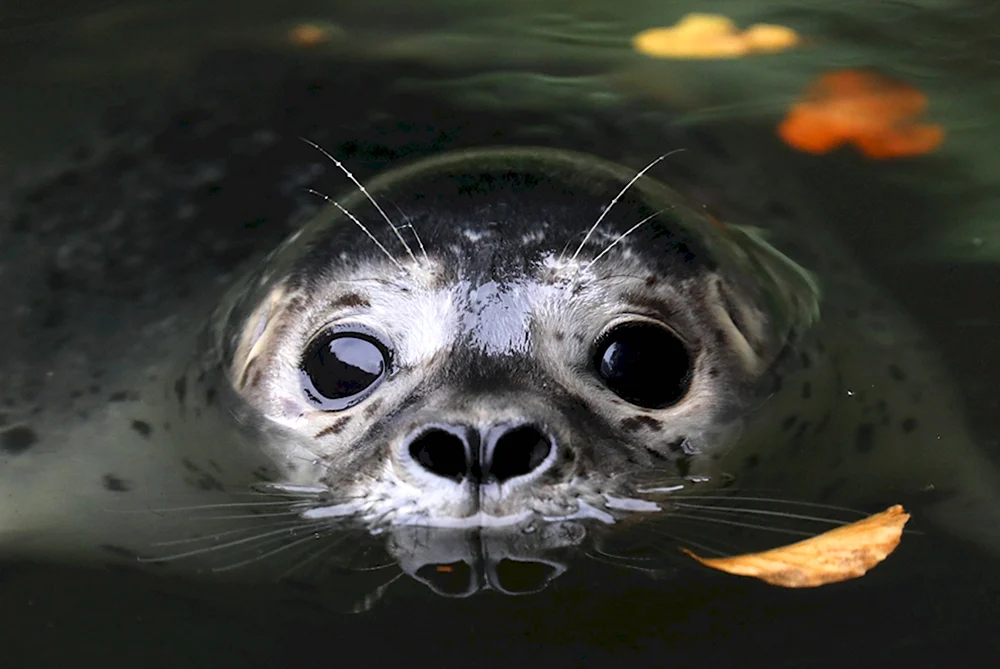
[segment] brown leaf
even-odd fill
[[[859,577],[886,558],[899,544],[904,526],[910,517],[899,504],[849,525],[843,526],[797,543],[763,552],[723,558],[703,558],[686,549],[680,549],[707,567],[733,574],[754,577],[770,584],[789,588],[814,587]]]

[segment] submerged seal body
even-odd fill
[[[404,563],[431,532],[510,531],[546,550],[580,541],[568,528],[671,513],[671,500],[728,484],[769,487],[793,500],[892,503],[932,488],[939,494],[927,513],[961,535],[995,546],[996,478],[987,461],[972,448],[943,377],[911,324],[868,287],[856,271],[822,260],[807,268],[779,249],[799,232],[781,221],[724,221],[706,212],[697,199],[637,171],[587,155],[547,149],[501,148],[443,154],[390,171],[321,211],[233,285],[206,318],[164,343],[151,326],[146,364],[125,371],[136,396],[127,409],[112,401],[82,420],[66,420],[26,454],[9,447],[3,455],[0,542],[6,553],[110,560],[216,560],[219,554],[198,541],[265,551],[301,528],[308,535],[347,525],[375,537],[389,535],[392,553]],[[218,296],[190,296],[192,315]],[[192,520],[198,506],[231,512]],[[244,497],[253,486],[276,497]],[[440,554],[462,552],[442,541]]]

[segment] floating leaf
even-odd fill
[[[649,29],[638,34],[633,38],[633,46],[639,52],[652,57],[661,58],[688,59],[735,58],[754,53],[782,51],[798,44],[800,39],[796,32],[784,26],[764,24],[755,24],[742,33],[731,20],[723,15],[693,13],[685,16],[676,24],[671,27]]]
[[[310,23],[301,23],[294,26],[288,30],[288,39],[294,46],[306,48],[316,47],[332,40],[340,30],[333,25],[317,22]]]
[[[860,577],[887,557],[899,544],[904,525],[910,517],[899,504],[880,513],[800,542],[768,551],[724,558],[703,558],[686,549],[681,550],[706,566],[732,574],[755,577],[770,584],[789,588],[814,587]]]
[[[865,155],[874,159],[885,159],[923,154],[934,150],[943,142],[945,132],[940,126],[920,124],[913,119],[927,107],[927,97],[914,87],[878,74],[856,70],[843,70],[826,74],[808,88],[801,101],[794,105],[778,129],[778,134],[785,143],[801,151],[817,154],[826,153],[846,143],[852,143]]]

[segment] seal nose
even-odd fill
[[[547,458],[553,447],[552,439],[536,427],[529,424],[512,425],[508,424],[493,427],[485,431],[482,453],[483,470],[487,478],[492,478],[500,482],[535,471]]]
[[[407,450],[411,458],[429,473],[461,482],[466,476],[475,483],[502,482],[535,471],[545,462],[554,447],[554,440],[545,432],[532,424],[502,424],[480,429],[468,426],[436,423],[424,426],[411,438]]]
[[[424,427],[411,439],[407,450],[412,459],[428,472],[444,478],[460,481],[470,472],[475,456],[479,452],[480,441],[479,432],[473,428],[465,426],[442,424],[431,424]]]

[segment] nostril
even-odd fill
[[[536,427],[529,425],[524,425],[505,431],[497,437],[492,449],[488,466],[489,474],[500,482],[532,472],[545,461],[552,449],[551,439]]]
[[[469,466],[465,441],[458,436],[448,431],[436,428],[432,428],[424,431],[410,443],[409,450],[411,457],[430,473],[443,477],[461,481],[467,473]]]

